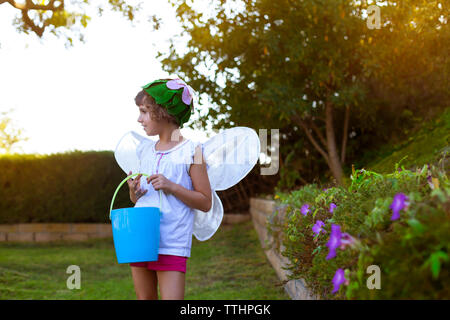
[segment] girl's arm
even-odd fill
[[[207,174],[206,163],[204,160],[200,145],[195,150],[194,163],[190,167],[189,172],[194,190],[189,190],[178,184],[173,183],[171,190],[172,194],[183,202],[188,206],[192,208],[207,212],[211,209],[212,201],[212,194],[209,179]],[[199,158],[202,161],[198,161]]]

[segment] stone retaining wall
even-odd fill
[[[269,236],[267,230],[267,221],[274,212],[278,211],[278,217],[282,219],[285,213],[284,208],[276,208],[274,200],[270,200],[255,198],[250,198],[250,212],[254,226],[258,234],[262,246],[268,259],[275,270],[280,280],[285,281],[288,279],[289,271],[282,268],[288,265],[289,261],[286,257],[282,256],[278,250],[274,249],[272,245],[276,240]],[[320,298],[313,294],[306,287],[306,282],[302,279],[288,281],[284,287],[289,296],[294,300],[316,300]],[[284,251],[284,246],[280,243],[280,251]]]
[[[45,242],[63,240],[78,241],[82,241],[94,238],[105,238],[112,237],[112,233],[111,224],[105,223],[28,223],[24,224],[0,225],[0,241],[17,242]]]
[[[110,223],[28,223],[22,224],[0,225],[0,242],[44,242],[64,240],[73,241],[82,241],[97,238],[105,238],[112,237],[112,229]],[[251,218],[249,214],[225,214],[222,223],[225,224],[232,224],[244,222],[250,220]]]

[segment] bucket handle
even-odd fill
[[[150,175],[143,173],[136,173],[126,177],[119,185],[116,189],[112,199],[109,214],[109,218],[111,221],[111,213],[113,206],[114,201],[117,194],[119,190],[124,183],[131,178],[139,175],[140,174],[144,176],[150,177]],[[161,188],[159,191],[160,197],[160,201],[159,205],[160,211],[161,212],[162,193],[162,192]]]

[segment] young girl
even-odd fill
[[[133,263],[130,264],[135,291],[138,299],[158,299],[158,284],[161,299],[184,299],[185,284],[186,262],[190,255],[192,239],[194,216],[192,208],[207,212],[211,209],[212,201],[211,188],[201,147],[196,143],[181,136],[180,129],[189,118],[193,110],[192,89],[180,79],[160,79],[147,84],[137,95],[135,100],[140,112],[138,121],[143,127],[148,136],[158,135],[159,139],[156,143],[148,139],[136,147],[136,151],[141,163],[140,172],[151,174],[141,186],[140,174],[133,180],[128,180],[131,201],[135,203],[135,207],[143,207],[147,206],[158,207],[160,203],[159,190],[163,191],[162,195],[160,229],[160,244],[158,254],[158,261]]]

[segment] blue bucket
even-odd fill
[[[112,209],[115,198],[120,187],[129,179],[140,174],[137,173],[127,177],[120,183],[115,192],[111,203],[110,212],[110,216],[115,250],[117,259],[119,264],[124,263],[128,263],[152,261],[157,261],[160,237],[160,218],[161,210],[157,207],[135,207],[116,209]],[[162,195],[160,189],[160,207]],[[148,176],[146,173],[141,175]]]

